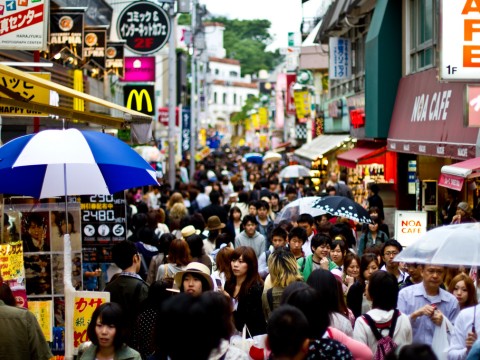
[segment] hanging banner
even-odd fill
[[[352,62],[351,43],[349,38],[329,37],[329,79],[349,79],[352,75]]]
[[[310,96],[309,92],[306,90],[304,91],[295,91],[294,94],[294,99],[296,111],[296,115],[298,119],[304,119],[310,116]]]
[[[30,1],[22,0],[15,1],[13,0],[8,0],[0,5],[0,48],[6,50],[15,50],[42,51],[47,50],[48,36],[48,19],[49,1],[43,0]]]
[[[14,280],[25,277],[24,270],[24,262],[23,258],[22,241],[5,244],[0,244],[0,276],[6,281],[10,280]]]
[[[28,310],[32,312],[36,318],[44,335],[47,342],[52,342],[53,338],[53,301],[49,300],[47,301],[30,301],[28,304]]]
[[[83,56],[85,63],[103,70],[106,66],[106,37],[107,39],[106,29],[92,28],[85,28],[84,45],[83,52]]]
[[[162,49],[168,40],[171,29],[170,20],[169,16],[161,6],[155,3],[148,1],[137,1],[125,7],[119,16],[117,22],[117,32],[119,39],[126,41],[126,47],[133,52],[141,54],[152,54]]]
[[[105,54],[106,55],[105,66],[107,71],[113,73],[120,78],[124,78],[124,43],[114,42],[107,42],[107,46]]]
[[[49,39],[50,47],[50,57],[55,59],[62,60],[64,55],[73,64],[82,59],[83,53],[84,18],[84,13],[77,11],[56,11],[51,13],[50,22],[50,35]]]
[[[263,128],[268,128],[268,110],[266,107],[262,107],[258,109],[258,113],[260,118],[260,127]]]

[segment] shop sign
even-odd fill
[[[395,211],[395,239],[400,242],[401,246],[409,246],[423,234],[427,231],[427,212],[407,211]]]
[[[53,342],[53,320],[54,316],[53,307],[53,301],[49,300],[44,301],[30,301],[28,304],[28,310],[33,313],[33,314],[37,320],[41,330],[47,342]]]
[[[24,271],[23,250],[21,241],[17,242],[13,242],[6,244],[0,244],[0,275],[4,281],[13,280],[25,277]]]
[[[59,11],[51,14],[50,29],[50,49],[49,51],[52,57],[55,57],[57,54],[65,52],[75,59],[81,59],[83,54],[84,17],[84,13],[76,11],[77,12]]]
[[[50,90],[36,85],[31,84],[25,81],[5,75],[0,75],[0,84],[4,87],[21,96],[28,102],[33,102],[48,105],[50,104]],[[46,117],[50,115],[48,114],[19,107],[0,105],[0,115],[13,116],[15,117],[20,116],[27,116]],[[50,80],[51,73],[47,72],[35,72],[30,74],[46,80]],[[10,98],[7,94],[3,96]]]
[[[148,115],[154,115],[155,102],[154,91],[154,85],[129,85],[124,87],[124,103],[126,108],[134,110],[142,113]]]
[[[170,126],[169,125],[169,108],[167,107],[163,107],[158,109],[158,119],[159,123],[166,127]],[[179,111],[178,107],[176,107],[175,112],[176,115],[175,126],[179,126]]]
[[[411,195],[415,195],[416,193],[416,188],[417,168],[417,164],[416,160],[411,160],[409,161],[408,162],[408,167],[407,171],[408,175],[408,194]]]
[[[0,7],[0,48],[7,50],[26,50],[31,51],[40,50],[46,50],[47,46],[48,9],[49,1],[42,0],[22,1],[6,0]]]
[[[295,91],[294,94],[294,99],[296,111],[296,115],[298,119],[304,119],[310,116],[311,105],[311,101],[309,92],[307,90],[303,91]]]
[[[472,85],[467,85],[467,100],[468,104],[467,111],[467,125],[470,127],[480,127],[480,86]]]
[[[440,51],[440,69],[439,74],[441,80],[454,80],[467,81],[480,79],[480,45],[478,45],[480,40],[480,3],[476,0],[450,1],[441,0],[440,33],[441,44]]]
[[[171,29],[170,20],[168,15],[160,5],[147,1],[137,1],[125,7],[118,18],[117,25],[117,31],[119,38],[126,41],[126,47],[133,52],[141,54],[152,54],[162,49],[168,40]]]
[[[123,81],[128,82],[155,82],[155,57],[125,57],[125,73]]]
[[[190,143],[191,137],[191,129],[190,131],[191,123],[191,115],[190,108],[182,108],[182,131],[181,144],[181,148],[183,152],[186,152],[190,150],[191,142]]]
[[[105,69],[106,65],[106,39],[107,37],[105,29],[86,28],[85,31],[83,53],[83,57],[86,63],[90,63],[92,65],[101,69]]]
[[[65,332],[68,334],[73,334],[73,339],[66,339],[66,341],[73,341],[73,347],[76,349],[84,342],[88,341],[87,328],[93,313],[98,306],[110,301],[110,292],[82,291],[75,291],[74,304],[66,304],[68,307],[73,308],[73,320],[70,325],[73,331]]]
[[[105,65],[108,72],[112,72],[120,78],[122,79],[124,76],[124,43],[112,42],[107,42],[106,56]]]
[[[294,97],[294,86],[296,82],[296,74],[286,74],[286,114],[292,116],[296,115],[296,111]]]
[[[351,77],[352,73],[352,63],[351,44],[350,39],[345,38],[333,37],[329,37],[329,79],[347,79]]]

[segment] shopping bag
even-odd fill
[[[435,329],[433,337],[431,346],[438,359],[439,360],[447,360],[448,357],[449,341],[448,331],[453,331],[453,326],[449,320],[443,315],[443,320],[441,326],[435,326]]]
[[[243,327],[242,334],[240,335],[233,335],[230,340],[231,345],[236,347],[243,351],[247,354],[249,354],[250,349],[255,342],[255,341],[251,336],[246,325]],[[250,338],[247,338],[247,331],[249,332]]]

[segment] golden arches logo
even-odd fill
[[[126,107],[133,110],[132,105],[133,98],[135,97],[136,105],[136,110],[140,112],[142,112],[143,108],[143,97],[147,98],[146,99],[147,106],[147,110],[149,113],[153,112],[153,107],[152,100],[147,90],[145,89],[140,90],[140,92],[136,89],[132,89],[127,99],[127,102]]]

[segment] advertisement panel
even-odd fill
[[[446,1],[444,0],[440,2],[441,6],[440,27],[440,69],[439,74],[441,80],[461,81],[480,80],[480,47],[479,43],[480,39],[480,13],[477,1]]]
[[[124,103],[126,108],[134,110],[142,113],[148,115],[154,115],[155,103],[154,89],[154,85],[129,85],[124,87]]]
[[[399,241],[401,245],[405,247],[411,245],[414,241],[418,239],[420,235],[424,234],[427,230],[427,212],[409,211],[398,211],[398,209],[395,213],[395,239]]]
[[[83,52],[83,57],[86,63],[88,63],[93,66],[105,69],[106,63],[106,37],[107,39],[106,29],[92,28],[85,28],[85,32]]]
[[[190,108],[182,108],[182,129],[181,148],[183,152],[185,152],[189,151],[191,146],[190,141],[191,135],[190,137],[191,132],[190,128],[191,124],[191,115]]]
[[[352,62],[351,43],[349,38],[329,37],[329,79],[349,79],[352,75]]]
[[[125,72],[124,77],[121,81],[128,82],[155,82],[155,57],[125,57],[124,61],[125,65]]]
[[[8,0],[0,5],[0,49],[37,51],[47,50],[48,38],[48,17],[49,1],[43,0],[20,1]]]
[[[84,16],[84,12],[72,11],[56,11],[51,13],[50,30],[50,56],[56,59],[62,59],[62,53],[72,56],[71,61],[72,63],[82,59],[83,53]]]
[[[171,29],[169,16],[161,6],[152,2],[146,1],[138,1],[126,6],[118,17],[117,26],[117,32],[119,39],[126,41],[126,47],[133,52],[141,54],[152,54],[163,48],[163,46],[167,43]]]

